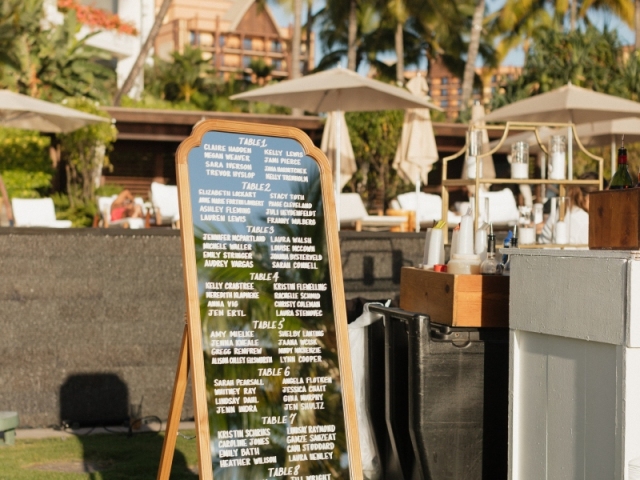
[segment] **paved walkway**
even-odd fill
[[[67,437],[88,435],[120,433],[124,434],[128,433],[127,427],[96,427],[94,428],[66,429],[43,428],[39,429],[16,429],[16,439],[21,440],[26,439],[61,438]],[[195,424],[192,420],[191,422],[181,422],[179,426],[179,431],[195,430]],[[133,432],[149,432],[158,430],[156,426],[143,425],[140,429]],[[165,431],[166,423],[162,422],[162,431]]]

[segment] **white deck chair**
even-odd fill
[[[145,218],[124,218],[114,221],[111,218],[111,208],[113,203],[117,197],[117,195],[113,195],[109,197],[98,197],[97,200],[99,210],[102,221],[102,227],[106,228],[113,227],[124,227],[134,229],[145,228]],[[146,216],[146,208],[143,199],[140,197],[135,197],[134,201],[141,207],[144,216]]]
[[[152,181],[150,199],[154,209],[156,218],[156,225],[164,225],[169,224],[175,227],[179,224],[180,216],[179,210],[178,191],[177,186],[173,185],[166,185]]]
[[[484,210],[485,198],[489,198],[489,220],[494,226],[499,225],[513,225],[519,220],[519,212],[513,192],[508,187],[500,191],[481,192],[480,197],[481,202],[479,206],[482,213]]]
[[[29,199],[13,198],[11,202],[13,211],[14,223],[16,227],[39,227],[62,228],[71,228],[73,223],[69,220],[56,220],[55,211],[53,200],[49,198]]]
[[[418,196],[419,214],[419,221],[421,226],[431,226],[442,218],[442,200],[440,196],[423,192],[419,192]],[[409,192],[397,196],[398,205],[401,210],[416,211],[416,192]],[[453,212],[448,211],[447,224],[452,228],[456,226],[461,221],[461,217]]]
[[[400,227],[408,221],[407,216],[368,215],[359,193],[340,193],[340,211],[339,219],[341,227],[348,227],[355,228],[356,231],[367,230],[389,230],[395,227]]]

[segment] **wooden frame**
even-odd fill
[[[176,154],[176,160],[181,222],[182,251],[184,266],[184,280],[187,297],[187,320],[170,414],[171,428],[175,430],[182,405],[180,396],[184,397],[184,384],[186,377],[186,357],[191,370],[200,479],[213,480],[204,360],[202,348],[202,330],[197,279],[196,254],[194,242],[193,207],[191,203],[191,188],[188,169],[188,156],[192,149],[200,146],[206,132],[219,132],[243,135],[252,135],[290,139],[299,143],[307,156],[314,160],[319,168],[322,199],[324,208],[326,243],[329,265],[329,272],[337,348],[337,355],[339,363],[347,450],[352,480],[362,480],[362,472],[353,386],[348,334],[337,228],[337,218],[333,191],[331,170],[328,160],[303,132],[294,128],[214,120],[207,120],[196,125],[191,136],[181,144]],[[175,439],[171,440],[173,433],[168,427],[158,479],[168,478],[172,453],[167,452],[175,447]]]

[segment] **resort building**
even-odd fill
[[[292,27],[279,27],[268,6],[260,6],[256,0],[172,0],[151,53],[167,60],[173,51],[183,52],[185,45],[199,47],[217,70],[227,78],[232,74],[239,74],[258,82],[258,76],[280,79],[287,78],[291,72],[290,54],[291,50]],[[111,53],[117,74],[118,86],[122,85],[129,74],[153,25],[162,0],[45,0],[46,17],[52,24],[62,24],[65,11],[74,10],[83,26],[79,35],[83,37],[97,30],[101,31],[88,39],[87,44]],[[300,60],[302,64],[301,71],[305,71],[304,65],[314,65],[313,50],[313,34],[308,43],[303,32]],[[141,72],[129,94],[136,98],[143,90],[143,76]]]
[[[172,51],[183,51],[185,45],[199,47],[212,62],[215,69],[226,77],[232,74],[242,73],[253,77],[253,81],[257,81],[256,72],[259,66],[267,66],[268,78],[285,79],[291,74],[291,49],[292,27],[283,28],[278,25],[267,5],[260,5],[254,0],[219,0],[205,1],[173,0],[155,42],[155,52],[161,58],[167,58]],[[313,66],[313,42],[308,52],[303,32],[303,44],[301,50],[301,71],[305,71],[304,65],[309,61]]]
[[[462,92],[462,79],[452,73],[440,59],[430,62],[427,77],[432,101],[446,112],[448,120],[452,121],[456,119],[463,108],[461,104]],[[482,67],[476,69],[476,74],[481,78],[483,85],[482,89],[474,88],[472,98],[486,104],[506,80],[519,77],[522,67],[506,66],[495,68]]]

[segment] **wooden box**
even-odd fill
[[[401,273],[400,307],[405,310],[429,315],[432,322],[454,326],[479,327],[509,327],[509,276],[457,275],[437,272],[410,267],[403,267]]]
[[[640,187],[621,190],[611,190],[592,192],[589,196],[589,249],[640,250]]]

